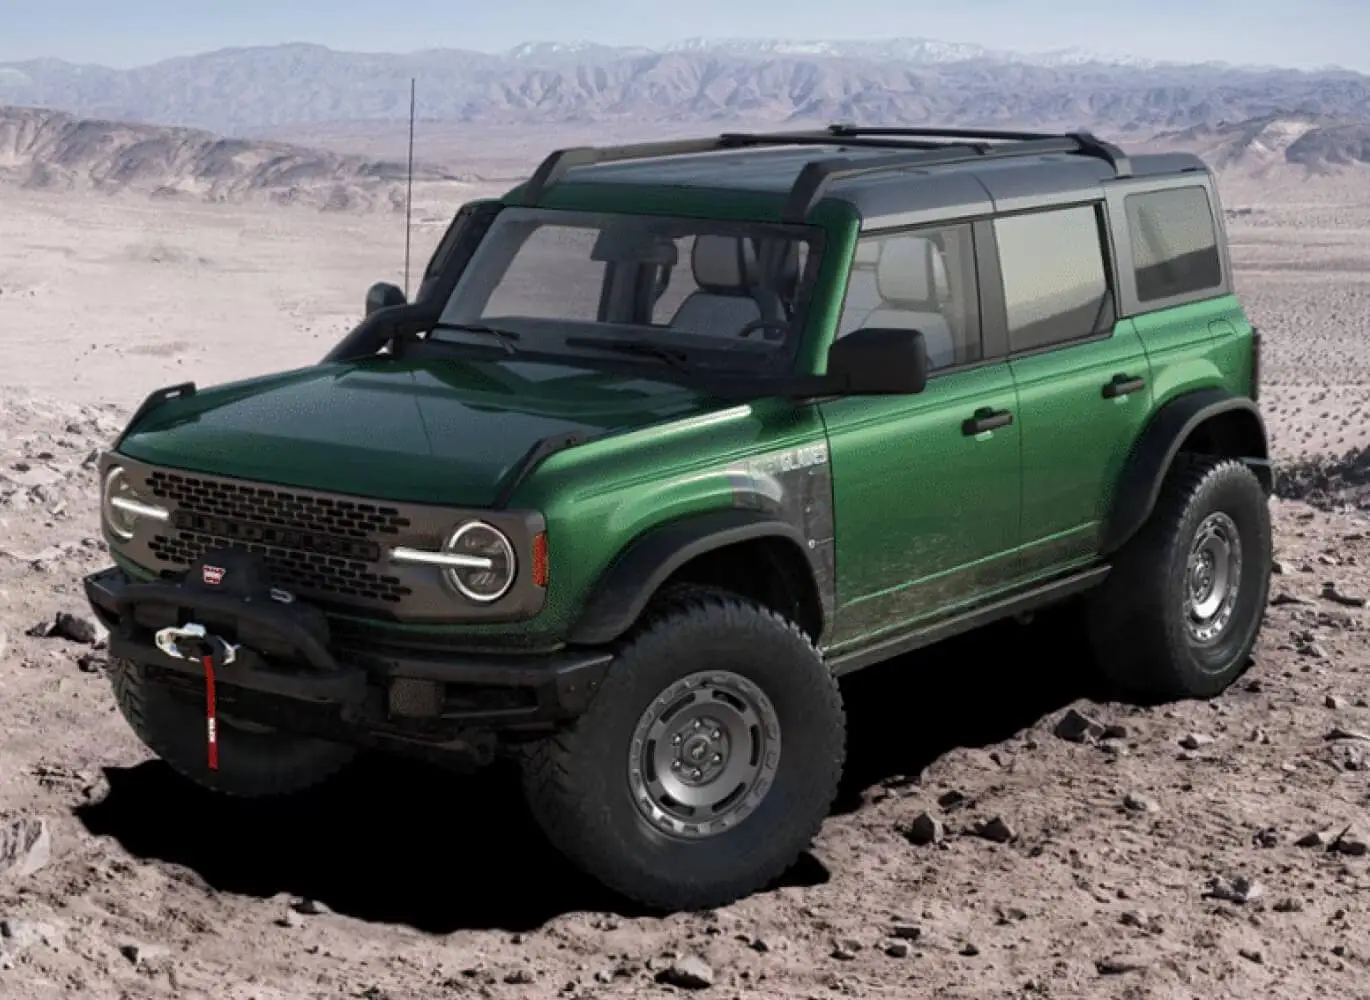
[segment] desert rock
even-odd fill
[[[706,962],[696,957],[685,957],[674,962],[659,972],[656,977],[658,982],[688,990],[703,990],[714,984],[714,971]]]
[[[40,818],[16,820],[0,828],[0,879],[15,879],[34,874],[49,864],[51,857],[51,837],[47,820]]]

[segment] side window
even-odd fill
[[[1106,330],[1113,322],[1113,306],[1107,278],[1100,217],[1095,206],[1080,206],[999,218],[994,221],[1001,266],[1011,352],[1036,350],[1081,339]]]
[[[1203,186],[1190,186],[1125,196],[1125,206],[1130,234],[1138,297],[1141,302],[1151,302],[1219,287],[1222,282],[1222,267],[1210,202]]]
[[[863,237],[857,245],[837,335],[841,336],[864,327],[895,327],[922,331],[926,343],[930,369],[935,370],[980,361],[983,355],[971,226],[960,224],[908,232]]]

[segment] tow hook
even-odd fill
[[[177,643],[187,640],[194,640],[204,651],[205,647],[217,651],[210,654],[220,666],[231,664],[235,661],[239,646],[230,643],[218,636],[210,635],[202,624],[192,622],[182,626],[174,626],[163,628],[156,633],[155,640],[157,647],[165,654],[177,659],[187,660],[192,659],[201,660],[207,654],[203,651],[192,654],[182,651]]]

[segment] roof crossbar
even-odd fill
[[[751,133],[724,133],[714,137],[663,141],[606,147],[573,147],[554,151],[541,162],[521,191],[522,205],[535,206],[545,191],[562,179],[569,170],[583,166],[762,147],[829,146],[891,149],[890,155],[857,159],[843,157],[810,161],[799,171],[788,195],[783,217],[790,222],[802,222],[833,181],[877,172],[1008,157],[1068,153],[1091,156],[1108,162],[1118,176],[1129,176],[1132,168],[1124,151],[1086,132],[1050,133],[979,129],[871,127],[837,124],[826,129]]]

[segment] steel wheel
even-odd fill
[[[633,798],[645,817],[659,830],[686,839],[707,838],[736,826],[760,804],[774,779],[780,755],[780,728],[776,709],[758,685],[735,673],[707,670],[681,679],[662,692],[642,715],[635,728],[630,751],[629,780]]]
[[[1201,645],[1207,645],[1217,640],[1231,622],[1239,591],[1242,562],[1242,550],[1238,528],[1226,513],[1214,512],[1207,516],[1196,531],[1187,562],[1184,589],[1185,616],[1191,640]]]

